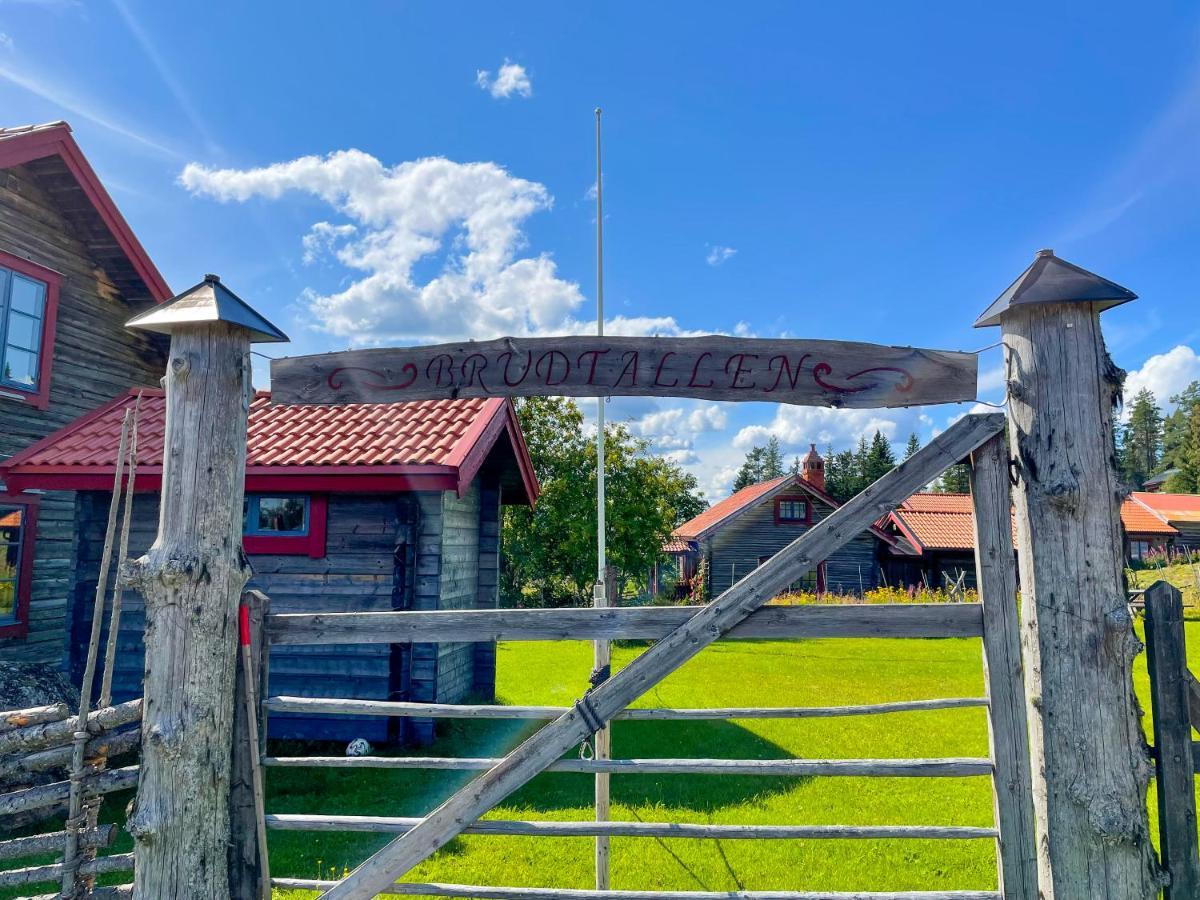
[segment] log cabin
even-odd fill
[[[249,406],[244,547],[254,571],[250,584],[270,596],[272,612],[327,612],[496,608],[497,604],[501,504],[533,504],[539,488],[511,400],[475,399],[319,406],[272,403],[268,392],[259,392]],[[129,543],[131,557],[145,552],[156,536],[166,402],[161,389],[134,389],[26,449],[0,466],[6,482],[24,489],[74,490],[72,558],[67,626],[70,632],[68,667],[77,674],[83,663],[105,532],[122,420],[139,395],[136,489]],[[424,645],[274,646],[269,659],[269,690],[276,695],[454,703],[470,697],[492,700],[495,687],[495,645],[448,643]],[[303,716],[278,712],[270,718],[271,737],[426,742],[434,735],[430,720]],[[141,695],[144,607],[139,595],[127,590],[118,638],[119,651],[113,693],[117,701]]]
[[[799,472],[747,486],[676,528],[662,551],[674,561],[682,593],[704,600],[716,597],[836,509],[840,504],[824,490],[824,461],[813,444],[801,460]],[[877,544],[894,545],[899,554],[907,551],[894,537],[873,526],[820,564],[792,588],[817,593],[860,594],[878,586]],[[694,584],[702,569],[706,571],[702,587]]]
[[[974,517],[971,495],[956,493],[916,493],[879,523],[883,530],[894,537],[898,543],[880,547],[881,566],[888,583],[894,586],[942,588],[961,582],[967,588],[976,588]],[[1139,560],[1151,550],[1162,551],[1175,546],[1181,538],[1180,531],[1163,516],[1155,512],[1144,503],[1140,494],[1134,493],[1123,501],[1120,513],[1126,541],[1126,555],[1131,560]],[[1190,495],[1151,495],[1170,498]]]
[[[123,325],[136,312],[172,296],[170,290],[84,156],[65,121],[0,130],[0,459],[5,459],[110,400],[131,385],[156,385],[165,367],[168,341],[159,335],[129,333]],[[0,486],[0,661],[58,664],[63,657],[72,571],[75,498],[70,490],[23,491],[10,484]]]

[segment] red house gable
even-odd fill
[[[75,141],[68,123],[59,121],[41,125],[0,128],[0,170],[21,165],[27,167],[35,180],[53,182],[55,195],[62,204],[66,216],[77,224],[85,243],[113,280],[130,299],[145,296],[159,303],[169,299],[173,294],[100,181]]]
[[[380,493],[431,490],[464,492],[494,449],[509,455],[509,487],[505,502],[533,504],[540,489],[511,402],[503,399],[473,399],[328,406],[272,404],[269,392],[257,392],[249,411],[246,478],[247,492],[283,491]],[[166,405],[162,390],[136,389],[25,449],[0,465],[0,475],[11,489],[111,490],[120,431],[125,411],[142,395],[139,419],[137,490],[158,491],[161,481]]]

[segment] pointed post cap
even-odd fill
[[[1003,314],[1013,306],[1025,304],[1073,303],[1080,302],[1094,303],[1102,310],[1136,299],[1137,295],[1128,289],[1055,256],[1052,249],[1039,250],[1033,262],[984,312],[973,325],[977,328],[1001,324]]]
[[[287,342],[290,338],[222,284],[218,275],[206,274],[203,281],[169,300],[138,315],[126,323],[127,328],[170,334],[176,327],[182,325],[224,322],[244,328],[250,332],[252,342]]]

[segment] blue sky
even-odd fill
[[[1142,299],[1103,316],[1111,350],[1132,380],[1165,396],[1200,375],[1200,7],[1188,3],[1108,4],[723,4],[154,4],[137,0],[0,0],[0,125],[65,119],[171,286],[181,290],[211,270],[293,336],[289,354],[372,344],[579,330],[594,318],[593,106],[605,107],[606,298],[613,329],[649,333],[727,332],[844,339],[974,350],[998,340],[998,329],[972,330],[972,320],[1043,247],[1132,288]],[[789,453],[853,443],[860,432],[883,428],[900,447],[913,430],[925,440],[966,408],[860,412],[647,400],[612,402],[610,411],[696,473],[712,497],[721,494],[747,446],[776,433]],[[981,356],[982,399],[1002,400],[997,350]]]

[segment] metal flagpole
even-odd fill
[[[597,547],[598,556],[597,579],[594,589],[594,607],[608,607],[607,589],[605,476],[605,398],[600,397],[597,401]],[[604,335],[602,167],[601,162],[601,110],[598,106],[595,111],[596,167],[596,253],[597,323],[598,335]],[[608,836],[597,836],[595,846],[595,882],[597,890],[608,890],[610,886],[610,868],[609,863],[610,845]],[[610,814],[610,778],[608,773],[597,773],[595,777],[595,817],[597,821],[608,821]],[[593,681],[604,677],[611,660],[610,645],[607,640],[594,641],[594,666]],[[611,730],[606,726],[595,735],[595,759],[607,759],[611,757]]]

